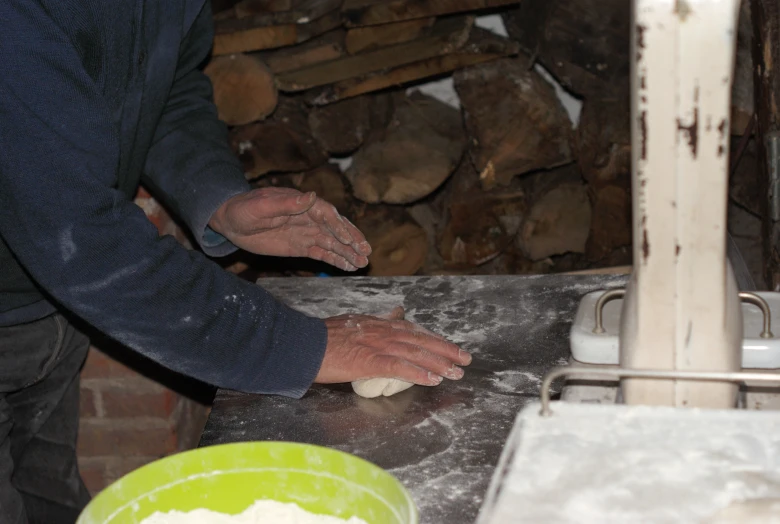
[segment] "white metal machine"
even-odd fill
[[[583,298],[571,331],[572,365],[553,371],[543,382],[541,404],[522,410],[507,443],[477,523],[482,524],[521,522],[772,522],[780,519],[780,413],[765,410],[780,406],[780,343],[771,330],[780,323],[780,293],[740,293],[727,254],[727,216],[730,95],[740,0],[633,0],[632,43],[632,105],[634,270],[626,289],[596,292]],[[568,375],[560,401],[551,404],[549,388],[554,379]]]

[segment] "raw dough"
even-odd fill
[[[174,511],[163,513],[157,512],[143,520],[140,524],[293,524],[366,524],[365,520],[355,517],[346,520],[330,516],[316,515],[306,511],[292,503],[285,503],[269,500],[259,500],[239,515],[229,515],[205,509],[198,509],[187,512]]]
[[[366,398],[374,398],[380,396],[390,396],[408,389],[415,384],[400,380],[387,378],[373,378],[371,379],[360,380],[352,382],[353,390],[360,396]]]

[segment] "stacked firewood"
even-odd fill
[[[230,126],[230,144],[242,162],[246,176],[257,186],[276,184],[316,192],[362,228],[374,248],[369,274],[381,275],[551,272],[630,264],[631,239],[629,42],[630,2],[620,0],[483,0],[215,0],[215,34],[213,56],[205,71],[212,80],[220,118]],[[582,100],[582,111],[576,128],[553,87],[537,70],[540,63],[569,91]],[[408,88],[451,75],[459,103],[448,103]],[[475,15],[500,13],[509,36],[504,37],[475,25]],[[736,114],[750,103],[735,104]]]

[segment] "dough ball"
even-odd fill
[[[353,390],[360,396],[366,398],[374,398],[380,396],[390,396],[396,394],[412,387],[415,384],[396,379],[382,378],[371,378],[373,379],[360,380],[352,382]]]

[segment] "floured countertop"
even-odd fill
[[[219,391],[200,446],[251,440],[283,440],[323,445],[356,454],[388,470],[406,484],[421,511],[421,523],[473,523],[517,413],[528,402],[537,399],[541,378],[547,370],[565,362],[569,355],[568,333],[581,296],[591,291],[624,286],[625,277],[601,276],[512,276],[268,279],[258,283],[295,309],[320,317],[352,312],[371,314],[386,313],[399,304],[407,309],[407,318],[444,335],[472,353],[474,359],[461,382],[446,381],[436,388],[414,387],[391,398],[363,399],[354,394],[349,386],[315,387],[301,400]]]
[[[615,524],[638,522],[658,524],[736,522],[743,524],[780,522],[780,419],[775,412],[732,410],[706,410],[637,406],[553,403],[551,417],[540,417],[538,404],[527,406],[519,416],[478,524],[540,523]],[[764,505],[770,516],[763,514],[754,520],[745,515],[735,516],[726,509],[747,502],[747,506]]]

